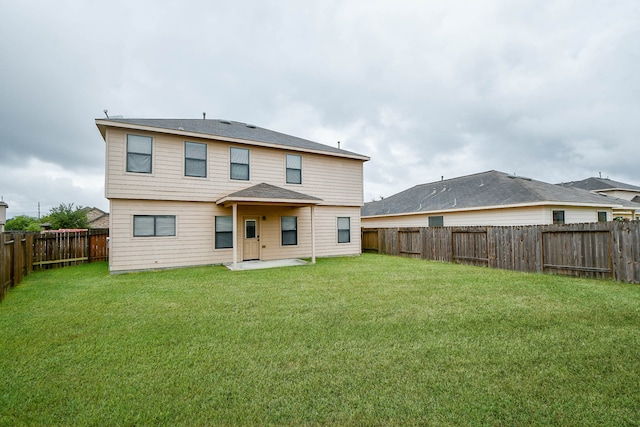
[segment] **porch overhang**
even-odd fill
[[[300,207],[317,205],[321,203],[322,199],[294,191],[264,183],[262,183],[224,196],[216,201],[216,204],[228,207],[235,205],[258,205],[281,206],[295,206]]]
[[[237,229],[238,207],[244,205],[251,205],[299,207],[309,207],[311,215],[311,237],[312,263],[315,264],[316,260],[315,217],[315,206],[321,203],[322,199],[269,184],[261,183],[229,194],[217,200],[215,204],[233,208],[232,209],[233,226],[232,230],[233,242],[233,256],[232,269],[236,270],[238,265],[237,234]]]

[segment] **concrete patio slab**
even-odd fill
[[[246,261],[238,262],[235,271],[251,270],[294,266],[309,265],[312,263],[299,259],[284,259],[282,260],[278,260],[262,261],[258,260],[254,261]],[[230,270],[234,270],[232,262],[231,264],[224,264]]]

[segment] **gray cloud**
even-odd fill
[[[10,205],[9,216],[18,215],[46,199],[54,206],[65,201],[108,208],[103,196],[104,144],[93,122],[104,110],[129,117],[199,117],[204,110],[208,116],[244,121],[332,145],[340,140],[344,148],[371,156],[365,167],[365,199],[387,196],[416,184],[492,169],[516,173],[551,182],[581,179],[601,172],[615,179],[640,185],[637,136],[640,132],[640,78],[635,70],[640,59],[640,6],[634,1],[580,3],[569,1],[508,2],[503,0],[430,2],[344,1],[315,1],[163,2],[149,1],[96,3],[75,1],[0,2],[0,50],[3,56],[0,79],[0,193]]]

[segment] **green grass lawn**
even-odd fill
[[[360,257],[322,259],[314,266],[231,272],[220,266],[110,276],[104,263],[33,273],[0,303],[0,425],[548,425],[638,425],[640,418],[640,285],[511,272],[367,254]]]

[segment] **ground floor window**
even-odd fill
[[[233,221],[232,216],[215,216],[215,249],[233,248]]]
[[[133,226],[133,233],[134,237],[147,237],[170,236],[175,236],[175,215],[134,215]]]
[[[443,216],[429,216],[428,219],[428,226],[431,227],[443,227],[444,225]]]
[[[605,211],[599,211],[598,214],[598,222],[607,222],[607,212]]]
[[[554,210],[552,214],[553,220],[553,224],[565,224],[565,211],[563,210]]]
[[[338,243],[350,243],[350,217],[337,217],[338,239]]]
[[[282,216],[281,219],[282,246],[291,245],[297,245],[298,241],[297,236],[297,217],[293,216]]]

